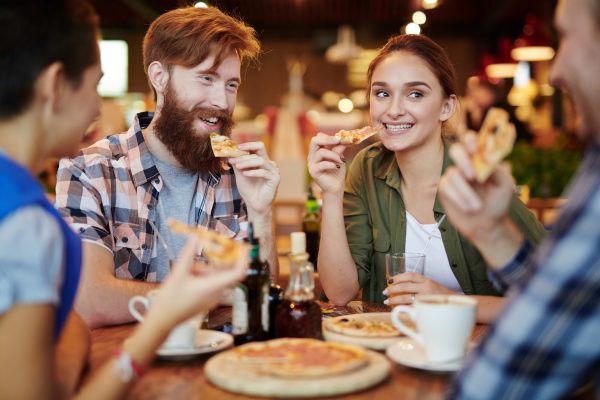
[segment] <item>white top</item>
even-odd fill
[[[435,224],[420,224],[410,213],[406,212],[407,222],[407,227],[405,252],[423,253],[424,248],[426,257],[425,264],[425,276],[437,282],[447,288],[460,294],[464,293],[451,269],[443,243],[440,231]],[[431,236],[431,242],[427,245],[430,234]]]

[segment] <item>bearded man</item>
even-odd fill
[[[56,191],[56,205],[63,216],[83,239],[84,259],[79,291],[75,307],[91,327],[132,321],[128,308],[128,299],[156,287],[169,273],[170,257],[178,253],[186,239],[170,233],[166,220],[172,218],[194,225],[201,225],[238,239],[245,238],[248,221],[252,221],[261,242],[261,253],[271,266],[271,276],[278,277],[278,266],[272,229],[271,207],[280,179],[277,167],[269,160],[262,142],[253,142],[238,145],[251,154],[228,160],[214,158],[208,134],[215,132],[229,136],[232,126],[232,116],[240,80],[241,62],[256,58],[260,47],[252,28],[214,8],[187,7],[164,13],[152,23],[144,39],[144,67],[156,99],[156,113],[144,112],[137,115],[133,125],[126,133],[110,136],[83,150],[78,157],[61,160]],[[168,252],[160,242],[167,242]]]

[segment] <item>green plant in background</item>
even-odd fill
[[[513,175],[518,185],[528,185],[531,191],[529,196],[547,198],[560,196],[577,168],[582,158],[581,151],[569,149],[565,145],[565,139],[557,141],[552,147],[546,148],[537,147],[523,142],[518,142],[508,159],[511,162]]]

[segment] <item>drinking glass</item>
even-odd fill
[[[425,254],[419,253],[412,253],[406,252],[404,253],[388,253],[385,255],[386,279],[389,287],[393,282],[393,277],[396,275],[407,272],[412,272],[424,275],[425,259]],[[396,296],[402,293],[397,293]]]

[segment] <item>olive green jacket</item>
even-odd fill
[[[404,252],[406,240],[406,211],[401,192],[401,173],[395,160],[394,153],[388,150],[380,143],[376,143],[360,151],[353,161],[346,179],[344,198],[344,217],[349,247],[357,269],[359,284],[363,291],[363,300],[382,302],[385,298],[382,293],[386,286],[385,263],[385,254],[391,252]],[[487,276],[487,265],[478,251],[445,219],[440,226],[442,238],[451,269],[465,294],[490,295],[501,295],[492,285]],[[533,245],[537,244],[544,236],[544,228],[515,195],[510,206],[510,217]],[[445,212],[436,194],[433,210],[436,221],[440,219]],[[445,145],[442,173],[452,164],[448,151],[448,144]]]

